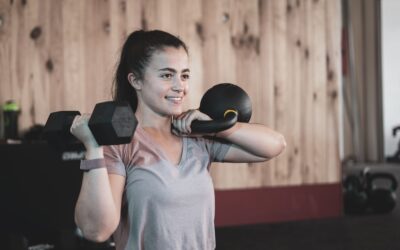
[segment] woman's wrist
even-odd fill
[[[103,148],[102,146],[99,146],[95,147],[88,147],[86,148],[85,159],[88,160],[95,159],[104,158],[103,152]]]
[[[85,145],[86,148],[85,159],[81,161],[80,168],[80,169],[85,171],[89,171],[93,169],[104,168],[106,167],[103,152],[103,148],[102,146],[94,145]]]
[[[225,139],[227,139],[227,137],[240,128],[241,124],[237,122],[235,125],[230,128],[216,133],[215,136],[215,137]]]
[[[86,172],[95,169],[106,168],[105,158],[98,158],[96,159],[90,159],[82,160],[80,165],[80,169],[86,171]]]

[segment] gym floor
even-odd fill
[[[311,250],[315,249],[322,250],[385,250],[400,249],[400,205],[397,204],[395,209],[391,213],[378,215],[374,214],[344,216],[340,218],[334,218],[319,220],[315,220],[270,224],[251,225],[245,226],[221,228],[216,228],[217,250],[278,250],[295,249],[300,250],[304,249]],[[364,167],[368,166],[372,171],[376,170],[389,172],[395,174],[400,182],[400,164],[384,164],[386,165],[355,165],[344,171],[350,173],[359,171]],[[400,196],[399,188],[396,193],[399,198]]]

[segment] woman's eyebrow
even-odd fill
[[[170,72],[177,73],[177,71],[175,69],[167,67],[168,68],[162,68],[157,71],[168,71]],[[190,69],[186,68],[187,69],[183,69],[181,72],[183,73],[190,72]]]

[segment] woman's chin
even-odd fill
[[[180,110],[175,110],[171,112],[172,117],[173,116],[177,116],[181,114],[183,112],[181,108]]]

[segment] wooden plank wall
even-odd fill
[[[22,131],[35,123],[44,123],[51,111],[72,109],[90,113],[96,102],[110,99],[111,83],[121,45],[126,35],[136,29],[163,29],[180,36],[189,45],[192,71],[191,90],[186,107],[197,107],[203,92],[215,83],[224,82],[235,82],[247,90],[253,101],[253,122],[264,123],[283,133],[288,143],[285,153],[270,162],[259,164],[226,164],[213,166],[212,173],[217,189],[326,183],[340,182],[340,166],[338,148],[338,108],[340,96],[341,66],[340,44],[341,14],[341,0],[131,0],[87,0],[83,1],[67,0],[0,0],[0,104],[11,98],[19,103],[22,109],[20,124]]]

